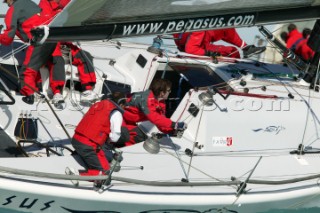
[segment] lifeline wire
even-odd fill
[[[177,150],[176,146],[175,145],[169,137],[169,135],[166,136],[170,139],[168,140],[171,141],[172,145],[177,156],[177,158],[183,171],[187,181],[188,181],[188,176],[186,171],[182,162],[181,157],[178,151]]]
[[[192,152],[189,163],[188,171],[187,175],[188,173],[188,177],[189,177],[190,169],[192,164],[193,156],[194,151],[196,146],[198,135],[201,122],[203,113],[204,111],[204,105],[202,105],[202,108],[200,118],[199,120],[197,129],[195,139],[193,146]]]

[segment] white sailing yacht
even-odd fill
[[[21,100],[22,96],[17,91],[17,71],[23,57],[23,44],[16,43],[10,48],[1,46],[0,104],[0,207],[25,212],[124,212],[132,213],[161,212],[221,212],[244,213],[265,212],[272,209],[300,209],[320,206],[319,188],[320,168],[320,143],[318,131],[320,127],[320,96],[317,82],[319,57],[308,64],[289,54],[283,64],[270,64],[253,60],[222,57],[215,58],[196,56],[169,50],[159,46],[115,42],[114,38],[152,34],[156,35],[228,27],[252,26],[257,25],[270,42],[283,53],[287,52],[262,24],[320,18],[320,0],[288,0],[283,3],[276,1],[231,0],[227,1],[131,0],[73,0],[51,24],[47,41],[81,41],[81,47],[93,55],[97,76],[96,93],[105,94],[115,91],[134,92],[146,90],[155,78],[163,77],[173,82],[171,97],[168,103],[167,116],[172,119],[187,122],[188,127],[180,138],[161,134],[157,128],[147,121],[138,125],[149,137],[145,142],[115,150],[124,160],[114,163],[109,176],[87,177],[65,174],[65,167],[71,167],[77,170],[85,169],[81,160],[73,150],[70,141],[76,126],[89,106],[80,102],[80,91],[77,87],[78,77],[76,68],[66,64],[67,83],[64,90],[65,103],[58,107],[51,104],[46,69],[41,70],[43,85],[41,95],[34,104],[28,105]],[[89,180],[105,180],[104,185],[97,190]],[[312,43],[317,57],[319,50],[319,40]],[[34,32],[36,37],[43,35],[41,29]],[[314,32],[319,32],[319,20],[315,25]],[[71,184],[77,180],[79,185]]]

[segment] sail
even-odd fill
[[[50,25],[50,34],[48,40],[83,40],[102,39],[159,34],[170,34],[178,32],[191,31],[195,31],[218,28],[239,27],[250,26],[291,21],[315,19],[320,18],[320,0],[288,0],[284,1],[274,0],[263,1],[249,0],[145,0],[72,0],[68,6],[56,17]]]

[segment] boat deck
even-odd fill
[[[1,127],[0,130],[0,158],[9,157],[23,157],[23,153],[18,149],[16,144],[5,132]]]

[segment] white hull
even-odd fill
[[[160,142],[160,154],[152,155],[145,151],[142,143],[122,149],[124,159],[121,163],[121,171],[113,173],[111,185],[99,192],[94,190],[92,182],[80,181],[80,187],[73,186],[69,180],[39,177],[39,174],[25,176],[7,173],[1,167],[0,186],[0,207],[28,212],[126,212],[130,213],[153,212],[227,212],[250,213],[263,212],[272,209],[296,209],[312,207],[320,207],[320,198],[319,177],[302,181],[296,179],[320,174],[319,132],[320,94],[289,78],[271,76],[285,73],[291,75],[291,69],[278,65],[270,65],[257,62],[226,59],[218,64],[210,63],[209,58],[178,57],[174,54],[169,54],[170,58],[160,57],[144,50],[145,46],[124,46],[118,49],[108,43],[84,43],[83,48],[91,52],[95,59],[94,63],[97,69],[97,81],[96,92],[101,92],[103,85],[102,73],[108,76],[107,80],[131,85],[131,93],[147,89],[153,78],[166,71],[166,75],[170,76],[176,89],[179,83],[175,77],[180,75],[174,69],[193,67],[190,71],[194,78],[189,78],[191,84],[199,84],[198,86],[190,87],[170,118],[175,121],[179,119],[188,123],[188,127],[182,138],[162,138]],[[21,111],[38,119],[38,133],[37,140],[42,143],[50,142],[70,146],[70,142],[57,120],[46,104],[40,102],[31,106],[24,104],[19,95],[14,95],[17,104],[10,106],[2,105],[0,125],[15,142],[14,130]],[[44,150],[27,150],[28,152],[41,157],[17,158],[0,158],[0,166],[14,169],[63,175],[66,166],[78,169],[84,169],[67,150],[53,148],[59,152],[63,152],[64,156],[47,157]],[[200,85],[207,79],[209,83],[212,75],[205,76],[204,68],[214,70],[218,77],[235,91],[226,100],[218,94],[213,95],[214,105],[204,106],[198,96],[207,91],[209,85]],[[75,127],[88,107],[79,104],[80,110],[71,104],[71,96],[77,98],[80,92],[68,92],[64,109],[54,109],[71,137]],[[289,153],[297,149],[300,144],[315,153],[302,155]],[[148,134],[159,131],[147,122],[140,125]],[[254,183],[251,181],[283,181],[292,180],[285,184]],[[273,74],[253,78],[250,74],[240,74],[241,69],[257,74]],[[190,115],[190,104],[195,104],[199,111],[196,116]],[[136,62],[140,54],[147,61],[143,67]],[[228,185],[214,186],[215,183],[230,183],[232,176],[237,185]],[[248,182],[243,191],[239,190],[239,182]],[[192,158],[185,153],[186,148],[194,152]],[[182,179],[188,179],[189,183],[182,184]],[[115,63],[108,64],[111,56]],[[133,182],[139,181],[148,181],[138,184]],[[131,180],[120,181],[123,177]],[[244,88],[250,89],[248,94]],[[199,73],[192,73],[194,69]],[[194,148],[195,141],[198,147]]]

